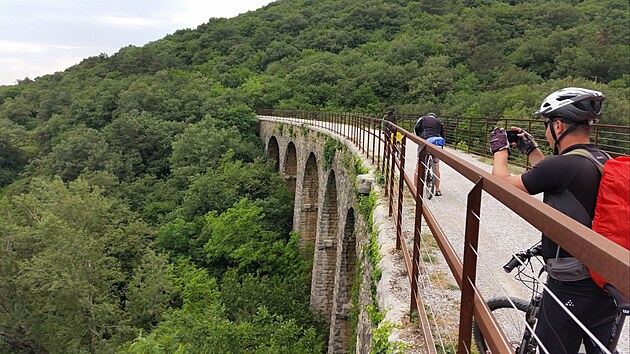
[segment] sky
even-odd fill
[[[160,39],[180,29],[189,28],[193,29],[214,17],[233,17],[251,10],[256,10],[274,1],[271,0],[0,0],[0,85],[12,85],[27,77],[31,79],[63,70],[80,62],[85,58],[103,53],[111,55],[117,52],[120,48],[130,45],[141,46],[149,42]]]

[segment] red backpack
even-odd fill
[[[626,156],[618,157],[614,159],[609,159],[604,165],[596,160],[591,153],[584,149],[577,149],[567,153],[585,157],[594,162],[602,174],[598,194],[596,205],[595,214],[592,225],[592,229],[603,236],[620,245],[626,249],[630,249],[630,157]],[[592,279],[602,288],[607,282],[603,277],[589,269]]]
[[[630,248],[630,157],[625,156],[609,160],[605,163],[599,189],[592,229],[605,237],[629,250]],[[601,287],[607,283],[605,279],[591,270],[589,270],[594,281]]]

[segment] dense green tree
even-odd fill
[[[29,155],[28,150],[28,137],[24,128],[6,119],[0,118],[0,189],[14,180],[27,163]]]
[[[123,161],[128,161],[128,171],[112,171],[122,180],[129,180],[147,174],[162,177],[168,175],[170,171],[168,159],[171,153],[171,147],[176,135],[182,132],[187,124],[184,123],[158,120],[153,114],[143,111],[134,110],[120,116],[102,130],[102,136],[109,146],[111,151],[117,155],[117,161],[111,161],[110,166]]]
[[[143,328],[149,330],[159,323],[162,317],[162,313],[166,311],[174,298],[175,288],[172,267],[163,256],[157,255],[152,249],[148,248],[142,258],[139,266],[134,269],[133,274],[129,283],[125,303],[125,309],[130,315],[132,325],[137,328]]]
[[[0,278],[0,301],[3,305],[0,311],[0,338],[17,350],[28,352],[64,352],[68,353],[99,352],[111,352],[132,334],[130,320],[134,317],[125,311],[121,299],[126,297],[123,292],[135,265],[141,264],[141,257],[148,244],[148,230],[118,201],[103,197],[98,189],[93,189],[84,181],[80,180],[64,185],[60,179],[48,180],[33,180],[30,193],[12,197],[0,204],[1,242],[5,245],[0,252]],[[152,272],[153,280],[159,274],[159,267]],[[122,244],[122,236],[127,243]]]
[[[70,130],[64,132],[59,136],[60,140],[52,149],[50,153],[40,159],[33,161],[29,173],[50,176],[58,175],[65,181],[70,181],[76,179],[81,173],[86,172],[105,169],[108,162],[115,153],[111,151],[109,146],[103,137],[97,130],[78,125]]]
[[[155,331],[146,337],[139,337],[127,348],[123,349],[122,353],[169,353],[180,352],[205,354],[236,353],[284,354],[299,353],[310,354],[325,352],[326,344],[313,328],[306,329],[295,322],[272,314],[267,309],[261,309],[251,322],[237,323],[207,315],[190,314],[184,311],[177,311],[167,317]]]
[[[201,232],[203,237],[207,239],[204,249],[207,263],[213,272],[220,272],[232,267],[244,273],[265,274],[289,271],[293,268],[290,261],[296,258],[284,259],[290,253],[286,252],[286,238],[276,232],[265,229],[260,222],[264,217],[262,208],[257,207],[246,199],[243,199],[218,217],[215,212],[207,214],[205,218],[205,225]]]
[[[229,159],[235,159],[247,162],[253,161],[255,156],[260,155],[262,151],[259,142],[244,140],[235,126],[223,130],[215,127],[216,122],[210,116],[195,124],[189,126],[180,134],[176,137],[172,145],[172,153],[169,159],[171,168],[174,173],[186,176],[191,176],[204,172],[209,168],[217,168],[227,152],[231,151]]]

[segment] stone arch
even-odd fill
[[[315,313],[323,313],[326,319],[331,320],[333,299],[333,295],[337,255],[336,249],[338,229],[338,211],[337,188],[334,170],[331,170],[328,176],[321,207],[320,221],[315,250],[312,282],[311,291],[311,305]]]
[[[267,147],[267,154],[268,158],[275,161],[275,169],[277,172],[278,168],[280,159],[279,156],[279,145],[277,140],[273,135],[269,140]]]
[[[283,167],[283,171],[284,177],[287,181],[288,187],[291,192],[295,195],[296,189],[297,165],[297,155],[295,146],[293,142],[289,142],[286,149],[284,162]]]
[[[354,208],[349,208],[345,221],[343,231],[341,235],[339,265],[338,269],[334,302],[335,308],[332,315],[329,345],[329,353],[347,353],[349,349],[350,329],[350,313],[352,309],[352,290],[357,261],[357,239],[355,231],[355,217]]]
[[[319,179],[317,161],[315,154],[311,152],[306,163],[302,185],[302,194],[300,210],[299,223],[301,230],[301,237],[300,239],[302,247],[315,244],[317,230],[318,216],[319,186]]]

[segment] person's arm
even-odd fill
[[[421,117],[416,124],[414,128],[414,132],[417,136],[421,136],[422,131],[423,127],[423,121],[422,117]]]
[[[496,152],[493,156],[493,163],[492,174],[503,179],[514,186],[523,191],[528,192],[524,185],[522,181],[521,175],[512,175],[508,168],[508,150],[504,149]]]
[[[535,149],[531,151],[531,152],[528,156],[530,163],[533,166],[537,165],[538,163],[544,159],[544,156],[542,152],[536,147]]]

